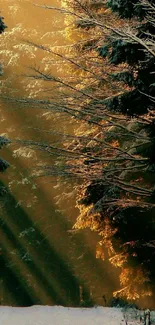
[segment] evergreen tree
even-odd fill
[[[151,294],[151,290],[154,286],[155,272],[155,260],[154,247],[155,229],[154,225],[155,219],[155,207],[154,203],[155,191],[154,183],[155,159],[155,116],[154,112],[155,80],[154,68],[155,64],[155,44],[154,40],[155,30],[154,22],[155,16],[155,8],[152,1],[116,1],[110,0],[106,2],[113,11],[117,11],[121,18],[131,18],[135,16],[132,27],[113,28],[101,45],[97,49],[100,56],[106,59],[116,72],[111,72],[111,82],[116,83],[122,83],[122,91],[111,96],[102,101],[104,111],[111,114],[111,127],[104,132],[104,142],[110,145],[117,143],[112,151],[102,150],[102,155],[108,159],[102,170],[102,175],[89,183],[80,194],[79,206],[81,213],[76,224],[77,228],[89,227],[99,233],[103,238],[100,242],[100,246],[105,245],[108,249],[111,263],[121,268],[120,282],[123,288],[115,294],[130,299],[135,299]]]

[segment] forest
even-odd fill
[[[126,302],[138,304],[139,299],[146,299],[149,307],[149,298],[155,294],[155,112],[154,108],[155,94],[155,5],[153,0],[64,0],[60,8],[42,4],[42,10],[61,11],[69,23],[68,33],[72,34],[76,28],[79,34],[79,40],[72,45],[69,53],[54,51],[43,44],[27,41],[29,45],[61,59],[70,68],[68,77],[60,78],[36,66],[31,69],[30,77],[54,85],[55,89],[47,98],[8,98],[6,95],[4,100],[19,104],[24,107],[39,108],[70,118],[75,124],[73,132],[65,134],[63,144],[57,146],[43,141],[23,140],[17,140],[17,144],[45,153],[51,157],[56,156],[56,164],[45,164],[36,168],[32,172],[33,177],[45,177],[57,176],[62,183],[68,178],[72,180],[76,193],[76,206],[79,212],[73,230],[81,230],[87,228],[99,235],[96,250],[96,259],[108,260],[115,268],[119,269],[119,289],[113,292],[113,305],[122,304]],[[6,144],[11,145],[12,139],[0,138],[1,147]],[[8,163],[1,158],[0,163],[1,171],[7,169]],[[1,19],[1,33],[6,27]]]

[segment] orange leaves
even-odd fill
[[[119,146],[119,141],[118,140],[114,140],[110,143],[113,148],[118,148]]]
[[[108,260],[111,262],[112,266],[113,265],[117,267],[121,267],[127,262],[128,254],[124,253],[120,253],[120,254],[115,255]]]
[[[103,260],[105,259],[104,249],[101,242],[99,242],[96,247],[96,258],[99,259],[99,258]]]
[[[135,300],[141,298],[139,297],[151,296],[152,294],[151,290],[146,286],[146,284],[148,280],[148,278],[144,271],[141,267],[133,268],[127,267],[129,268],[123,268],[120,277],[120,283],[123,288],[115,292],[114,293],[115,298],[117,296],[124,298],[124,297],[128,299],[129,300]]]

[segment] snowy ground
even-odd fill
[[[60,306],[55,306],[51,307],[47,306],[37,306],[21,308],[19,307],[4,307],[0,306],[0,325],[125,325],[125,321],[124,318],[123,313],[121,309],[115,308],[105,308],[101,307],[93,308],[68,308]]]
[[[144,318],[144,311],[139,311],[135,309],[121,310],[123,309],[117,308],[94,307],[92,308],[70,308],[59,306],[52,306],[54,307],[46,306],[35,306],[22,308],[18,307],[6,307],[0,306],[0,325],[140,325],[145,323]],[[151,312],[151,325],[155,324],[155,312]]]
[[[95,307],[91,308],[70,308],[59,306],[52,306],[54,307],[46,306],[37,306],[21,308],[19,307],[6,307],[0,306],[0,325],[140,325],[145,324],[144,315],[144,311],[135,309],[128,309],[124,310],[120,308]],[[151,318],[151,325],[155,325],[155,312],[152,310],[150,314]]]

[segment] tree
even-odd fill
[[[98,48],[100,57],[107,58],[112,66],[120,67],[120,71],[111,74],[112,80],[125,83],[126,89],[122,88],[121,92],[104,100],[103,103],[103,110],[110,112],[112,120],[111,126],[104,134],[104,142],[111,144],[115,140],[115,146],[112,156],[112,160],[108,152],[104,151],[105,157],[110,159],[103,168],[102,173],[102,177],[94,179],[90,184],[86,186],[79,202],[81,213],[75,227],[80,228],[88,226],[93,230],[97,231],[103,238],[100,242],[100,245],[106,245],[109,251],[110,260],[114,265],[119,266],[122,270],[120,277],[122,289],[114,294],[131,299],[136,299],[142,296],[151,295],[151,286],[153,282],[154,274],[154,222],[155,218],[154,195],[154,168],[155,164],[154,157],[155,148],[154,125],[154,100],[155,96],[154,87],[154,65],[155,61],[154,40],[155,29],[154,28],[155,8],[152,2],[146,1],[138,2],[136,10],[131,12],[135,5],[135,1],[108,1],[108,5],[119,13],[121,17],[130,18],[135,14],[138,18],[133,24],[133,28],[125,26],[119,29],[109,26],[111,33],[103,40],[103,45]]]

